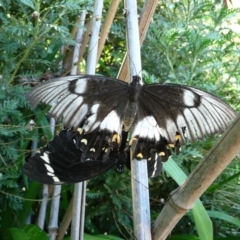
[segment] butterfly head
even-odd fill
[[[132,78],[132,83],[138,85],[136,84],[141,84],[141,80],[140,76],[136,75],[135,74]]]
[[[141,83],[141,79],[138,75],[134,75],[132,78],[132,82],[130,84],[130,93],[129,98],[130,102],[136,102],[138,98],[140,91],[141,87],[142,87]]]

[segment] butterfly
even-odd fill
[[[135,147],[131,158],[139,160],[147,159],[148,177],[154,177],[160,174],[162,167],[162,162],[167,161],[172,151],[179,152],[180,146],[188,141],[193,142],[207,135],[212,135],[223,130],[231,120],[235,118],[237,114],[231,107],[220,99],[206,92],[188,86],[173,84],[157,84],[141,85],[141,80],[139,76],[134,76],[130,84],[123,81],[102,76],[90,75],[76,75],[51,79],[36,86],[25,96],[33,109],[41,102],[51,105],[49,112],[50,116],[63,123],[66,129],[61,131],[58,135],[24,164],[23,172],[31,178],[40,182],[50,184],[75,183],[89,179],[102,173],[117,165],[117,172],[123,172],[124,165],[130,166],[130,150],[134,142]]]

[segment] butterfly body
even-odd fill
[[[140,78],[139,76],[134,76],[132,81],[129,85],[129,101],[128,101],[126,109],[124,113],[124,120],[123,118],[124,126],[124,130],[127,131],[129,130],[133,122],[137,112],[138,108],[138,100],[141,89]]]
[[[206,135],[212,135],[222,130],[236,115],[235,111],[223,101],[212,95],[194,88],[175,84],[160,84],[140,85],[140,76],[134,76],[130,84],[114,79],[90,75],[78,75],[49,80],[37,86],[27,95],[27,99],[32,107],[36,107],[39,101],[51,105],[50,115],[58,120],[62,120],[67,130],[57,136],[44,148],[24,166],[24,172],[31,177],[39,181],[44,177],[44,170],[49,183],[75,182],[85,180],[99,174],[116,165],[119,172],[123,172],[123,164],[130,165],[130,149],[135,142],[135,148],[132,158],[138,160],[147,159],[149,176],[154,177],[160,173],[163,161],[167,160],[171,153],[169,149],[173,148],[178,152],[180,147],[187,139],[192,142],[202,138]],[[37,171],[39,165],[43,175],[36,179]],[[69,146],[62,151],[65,141]],[[67,152],[72,151],[68,159]],[[78,174],[74,172],[78,169]],[[43,178],[42,182],[47,181]]]

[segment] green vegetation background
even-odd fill
[[[40,183],[33,182],[23,175],[21,170],[22,166],[31,153],[33,137],[38,139],[38,147],[44,146],[52,137],[46,115],[47,110],[46,106],[40,106],[34,111],[30,109],[25,99],[25,95],[34,84],[49,74],[54,75],[64,74],[66,70],[59,66],[64,57],[60,53],[61,46],[74,46],[75,42],[70,33],[75,24],[76,16],[84,9],[88,10],[87,20],[91,18],[93,2],[81,0],[60,1],[20,0],[6,0],[0,3],[0,145],[0,239],[48,239],[46,234],[35,225],[39,208],[42,188]],[[217,1],[173,1],[160,1],[142,48],[142,59],[144,82],[149,83],[158,82],[162,83],[169,82],[188,85],[196,87],[218,96],[240,111],[240,53],[239,49],[240,37],[240,14],[238,10],[227,9]],[[96,235],[95,239],[116,239],[120,238],[129,239],[133,236],[133,230],[131,203],[130,171],[126,170],[121,176],[112,170],[88,182],[85,231],[88,235],[84,238],[89,239]],[[239,155],[206,192],[201,199],[212,218],[214,229],[214,237],[218,239],[223,238],[240,237],[240,222],[231,220],[233,216],[239,220],[240,212],[240,167]],[[97,67],[97,73],[113,77],[116,76],[125,52],[125,19],[122,13],[123,5],[119,10],[112,26],[111,31]],[[161,210],[171,191],[178,186],[169,176],[163,175],[149,181],[151,204],[151,215],[153,222]],[[195,167],[219,136],[207,138],[194,144],[182,147],[182,155],[172,157],[187,174]],[[171,239],[198,239],[195,226],[191,215],[186,215],[173,230]],[[72,195],[72,185],[64,185],[62,189],[59,217],[61,221]],[[111,1],[105,1],[104,10],[105,15]],[[49,220],[49,208],[44,226],[46,231]],[[84,72],[85,62],[84,58],[79,67]],[[34,130],[29,122],[32,118],[36,122]],[[65,234],[68,239],[70,231]],[[138,6],[143,6],[140,0]]]

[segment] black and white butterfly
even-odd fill
[[[130,148],[133,142],[136,142],[136,147],[132,157],[137,160],[148,159],[148,177],[155,177],[160,173],[163,161],[166,161],[171,154],[172,149],[178,152],[180,147],[187,140],[193,142],[207,135],[212,135],[223,130],[230,120],[236,118],[236,112],[228,105],[217,97],[200,90],[187,86],[172,84],[160,84],[140,85],[140,76],[134,76],[130,84],[114,79],[92,75],[78,75],[53,79],[40,84],[32,89],[27,95],[27,99],[32,107],[36,107],[40,101],[51,106],[50,112],[51,116],[62,122],[68,130],[64,130],[35,155],[26,162],[23,168],[24,173],[33,179],[44,183],[55,184],[80,182],[100,174],[116,165],[119,172],[123,171],[123,165],[130,165]]]

